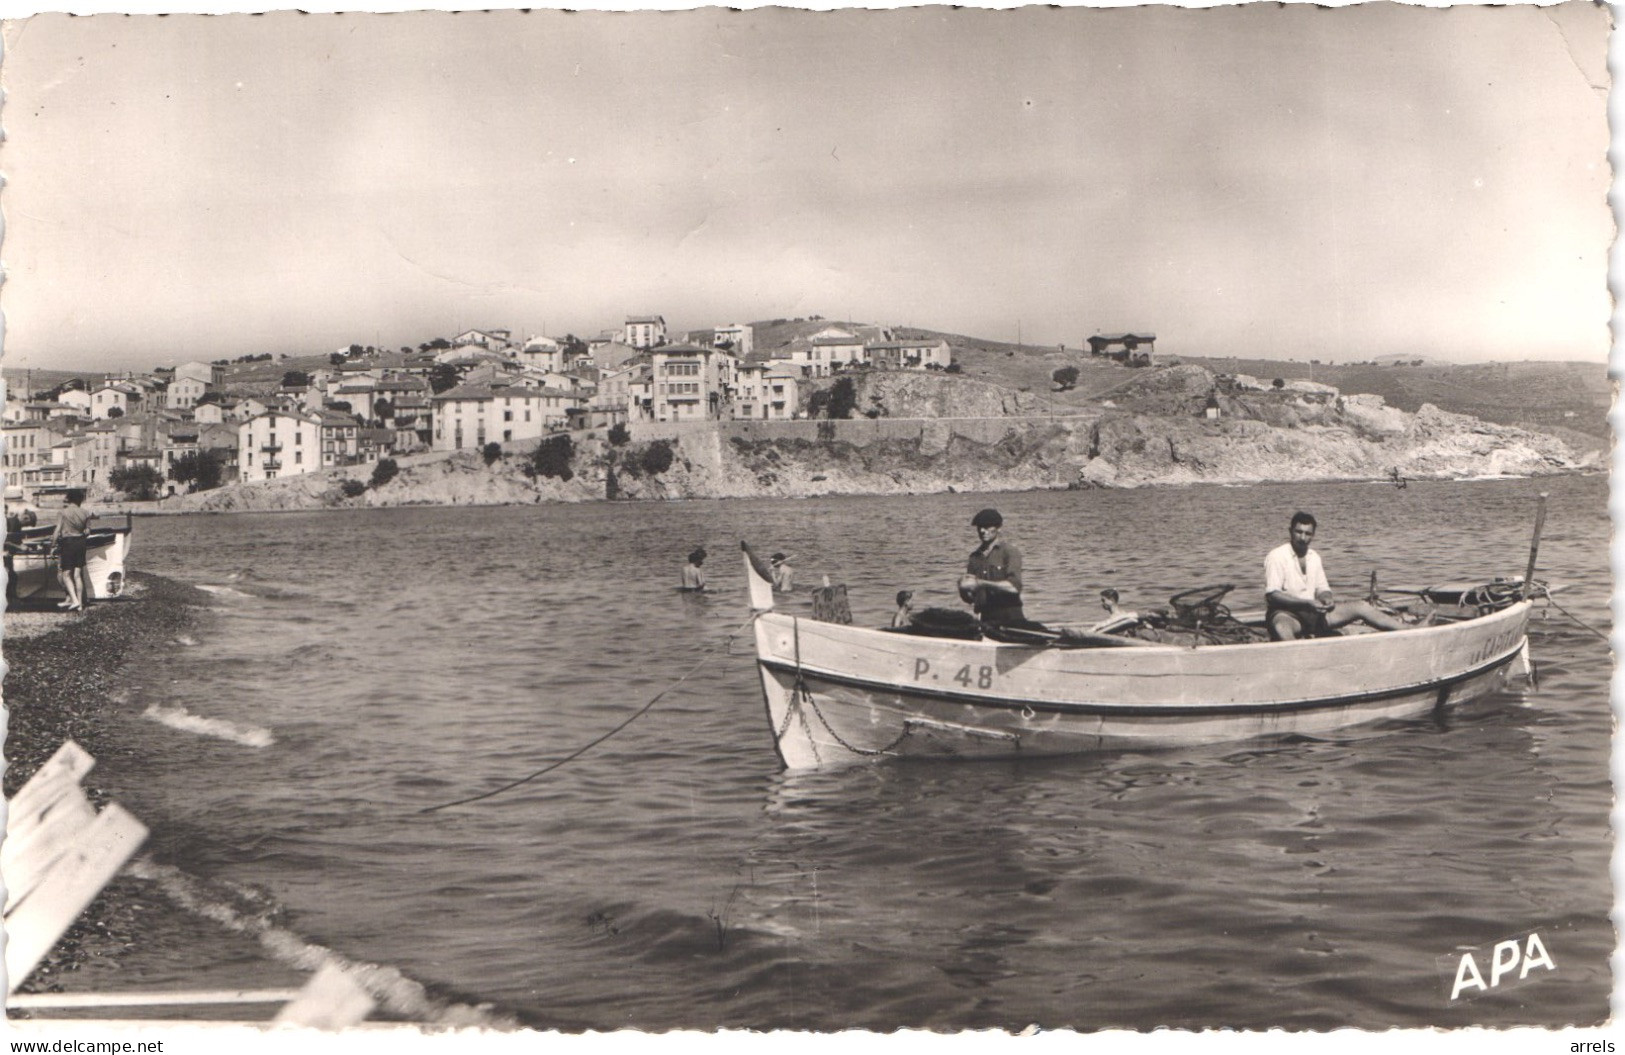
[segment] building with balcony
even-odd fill
[[[651,356],[651,385],[649,417],[656,421],[717,420],[725,416],[724,407],[733,400],[737,382],[738,359],[727,352],[691,345],[675,345],[656,349]]]

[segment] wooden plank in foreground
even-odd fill
[[[293,1000],[286,1005],[273,1020],[274,1024],[293,1025],[336,1031],[361,1022],[374,1010],[375,1000],[352,979],[344,969],[330,962],[323,965]]]
[[[172,992],[132,991],[110,993],[58,993],[12,994],[6,1000],[7,1008],[27,1011],[83,1009],[89,1008],[245,1005],[273,1003],[282,1004],[292,1000],[299,994],[300,990],[284,988],[260,990],[184,990]]]
[[[5,960],[9,991],[23,982],[73,922],[146,839],[148,828],[115,803],[98,815],[83,831],[76,844],[47,867],[33,891],[8,909],[4,919],[7,936]]]
[[[9,816],[7,827],[8,834],[26,833],[30,825],[38,823],[44,810],[63,794],[64,787],[75,789],[94,766],[94,758],[74,741],[66,740],[46,763],[41,766],[8,802]]]

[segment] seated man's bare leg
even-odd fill
[[[1269,625],[1272,638],[1276,640],[1294,640],[1301,637],[1302,626],[1298,620],[1288,612],[1282,611],[1277,611],[1271,616]]]
[[[1333,628],[1341,627],[1355,621],[1359,621],[1381,630],[1394,630],[1403,629],[1406,624],[1400,619],[1385,612],[1366,601],[1339,602],[1328,616],[1328,625]]]

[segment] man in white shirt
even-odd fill
[[[1272,639],[1287,640],[1324,635],[1355,620],[1383,630],[1403,629],[1405,623],[1365,601],[1337,602],[1328,585],[1318,553],[1309,548],[1316,531],[1316,518],[1305,512],[1298,512],[1292,517],[1289,528],[1289,541],[1271,551],[1265,561],[1267,620]]]

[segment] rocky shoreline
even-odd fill
[[[1410,481],[1562,474],[1606,469],[1605,441],[1570,437],[1486,421],[1423,404],[1414,413],[1389,406],[1377,395],[1349,395],[1303,381],[1278,391],[1243,378],[1221,379],[1202,367],[1179,366],[1135,376],[1108,399],[1085,405],[1054,405],[1030,393],[925,374],[884,372],[862,376],[857,385],[860,419],[769,422],[715,422],[616,445],[602,429],[571,433],[563,471],[533,473],[529,455],[537,442],[511,444],[491,463],[473,449],[400,456],[397,476],[374,486],[371,465],[357,465],[121,507],[137,513],[255,512],[432,505],[498,505],[576,502],[915,494],[1389,479],[1395,473]]]

